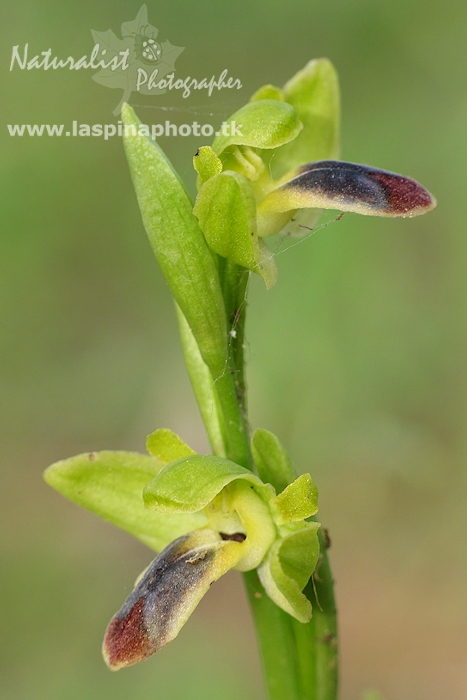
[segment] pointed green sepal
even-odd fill
[[[231,261],[263,276],[268,288],[274,283],[277,273],[274,259],[267,249],[260,247],[256,230],[256,207],[255,200],[250,184],[246,178],[234,171],[225,171],[207,180],[198,193],[194,211],[207,242],[212,250]]]
[[[271,483],[274,487],[276,492],[280,493],[297,478],[297,473],[287,453],[279,440],[274,434],[267,430],[263,429],[257,429],[254,433],[252,439],[252,450],[255,463],[260,477],[264,482]]]
[[[162,462],[153,457],[132,452],[103,451],[83,454],[52,464],[44,473],[45,482],[75,503],[89,510],[131,534],[155,551],[159,551],[175,538],[194,529],[205,525],[206,519],[202,513],[192,514],[162,514],[148,511],[144,506],[142,495],[143,487],[154,478],[164,466]]]
[[[162,429],[157,430],[149,435],[146,440],[146,448],[149,454],[161,461],[164,465],[181,458],[191,455],[195,453],[178,435],[169,429]]]
[[[237,479],[246,480],[264,501],[268,501],[274,494],[271,488],[248,470],[226,459],[210,455],[195,455],[175,461],[163,468],[154,479],[149,482],[144,489],[143,496],[145,504],[148,508],[153,508],[162,513],[194,513],[202,510],[229,484]]]
[[[221,133],[214,140],[213,149],[219,156],[227,147],[237,145],[265,149],[274,149],[296,138],[303,127],[293,107],[288,103],[276,100],[265,99],[249,102],[231,116],[228,122],[238,128],[231,129],[228,135]]]
[[[312,614],[312,607],[310,602],[302,592],[315,570],[318,561],[320,550],[317,532],[320,527],[319,523],[304,523],[295,530],[273,544],[266,559],[258,569],[258,574],[261,582],[270,598],[282,609],[302,623],[310,622]]]
[[[122,118],[125,126],[124,145],[145,228],[155,255],[174,296],[190,326],[198,344],[202,357],[216,378],[223,372],[227,358],[227,334],[224,304],[215,260],[205,241],[192,210],[192,204],[178,176],[159,146],[146,136],[140,122],[129,105],[125,104],[122,109]]]
[[[286,523],[297,522],[310,517],[316,514],[318,510],[318,490],[313,481],[310,474],[306,473],[300,476],[283,490],[280,494],[271,500],[269,505],[275,521],[278,525],[282,525]]]
[[[304,127],[296,139],[275,151],[271,166],[278,177],[306,162],[339,157],[340,123],[340,96],[338,76],[331,62],[326,59],[311,60],[307,65],[288,81],[283,90],[285,100],[293,106]]]

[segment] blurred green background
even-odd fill
[[[342,157],[411,175],[438,196],[438,209],[426,217],[400,221],[346,215],[277,257],[280,282],[267,294],[259,279],[253,280],[247,333],[251,423],[278,432],[301,470],[310,470],[320,489],[320,519],[330,530],[340,616],[342,660],[342,700],[357,700],[365,689],[378,688],[387,700],[432,700],[467,697],[466,421],[467,417],[467,253],[465,195],[467,176],[467,5],[459,0],[340,1],[336,0],[189,2],[163,0],[148,4],[149,19],[172,44],[187,47],[175,64],[179,75],[210,76],[227,68],[244,89],[183,99],[178,95],[131,99],[144,122],[212,121],[216,127],[266,81],[281,85],[312,57],[327,56],[334,62],[341,79],[343,108]],[[1,31],[2,104],[1,155],[2,200],[0,273],[1,393],[1,468],[0,695],[6,700],[180,700],[262,700],[264,694],[254,635],[239,575],[232,574],[216,584],[176,641],[143,665],[111,675],[99,656],[104,627],[153,555],[131,538],[67,502],[42,482],[41,471],[51,462],[79,452],[107,448],[144,450],[145,435],[156,427],[169,426],[200,451],[207,445],[184,369],[170,296],[145,239],[120,140],[9,137],[6,123],[109,123],[121,93],[91,81],[92,71],[9,71],[12,45],[29,43],[31,53],[52,48],[55,55],[78,57],[92,50],[91,30],[120,32],[120,24],[133,19],[141,6],[138,2],[27,2],[3,4]],[[179,137],[159,140],[193,191],[192,156],[201,139]]]

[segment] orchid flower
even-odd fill
[[[218,135],[211,147],[200,147],[194,159],[194,166],[198,173],[199,191],[194,210],[209,246],[218,254],[263,276],[268,288],[275,283],[277,275],[275,261],[262,239],[281,232],[288,233],[309,229],[320,215],[322,209],[332,209],[366,215],[388,217],[412,217],[428,212],[436,206],[436,201],[426,189],[410,178],[368,166],[336,160],[338,154],[339,100],[337,77],[331,63],[325,59],[312,61],[289,81],[282,90],[271,85],[259,89],[248,104],[231,116],[228,122],[237,125],[241,134]]]
[[[275,488],[248,470],[224,458],[208,455],[197,455],[176,435],[169,430],[158,430],[147,438],[148,455],[119,452],[105,452],[85,454],[51,465],[44,475],[48,483],[72,500],[125,529],[149,546],[162,550],[139,577],[132,592],[108,626],[103,645],[104,658],[110,669],[115,670],[144,660],[175,638],[201,599],[217,579],[231,569],[246,571],[256,568],[265,591],[278,606],[301,622],[306,623],[312,618],[311,604],[302,592],[314,571],[319,558],[318,523],[306,520],[316,514],[318,493],[309,473],[297,477],[277,495]],[[253,438],[253,446],[259,466],[263,460],[282,460],[289,473],[285,483],[295,476],[289,463],[284,462],[283,447],[269,431],[257,430]]]

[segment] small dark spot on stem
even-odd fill
[[[326,631],[322,638],[317,637],[315,640],[316,642],[328,645],[332,647],[333,648],[337,648],[337,640],[335,635],[332,632]]]
[[[326,549],[329,549],[330,548],[332,543],[331,540],[329,532],[327,528],[323,528],[323,535],[324,545]]]
[[[88,456],[89,461],[94,461],[96,457],[95,453],[89,453]]]

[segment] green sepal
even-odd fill
[[[260,478],[265,482],[271,483],[277,492],[280,493],[297,478],[297,472],[284,448],[279,440],[274,434],[267,430],[263,429],[257,429],[254,433],[252,439],[252,450],[254,459]]]
[[[227,135],[220,133],[214,140],[213,149],[219,156],[228,146],[240,145],[264,149],[275,149],[295,139],[303,127],[293,107],[288,103],[276,100],[267,99],[247,103],[230,117],[227,121],[239,127],[239,132]]]
[[[196,513],[204,508],[229,484],[238,479],[249,481],[257,494],[266,502],[275,495],[270,486],[263,484],[261,480],[250,471],[231,461],[220,457],[209,455],[194,455],[174,461],[165,467],[144,487],[143,496],[144,502],[147,507],[156,509],[159,513]]]
[[[284,101],[284,95],[281,89],[271,84],[266,84],[258,89],[250,98],[250,102],[261,100],[270,99],[268,100]]]
[[[304,163],[317,160],[336,159],[339,154],[340,126],[340,96],[338,76],[331,62],[327,59],[316,59],[311,61],[291,78],[283,88],[284,99],[293,106],[304,127],[300,134],[291,143],[283,145],[275,152],[271,165],[277,178]]]
[[[146,448],[149,454],[161,461],[164,465],[183,457],[185,457],[195,453],[178,435],[169,429],[159,429],[147,436],[146,443]]]
[[[153,457],[133,452],[113,451],[102,451],[78,455],[51,465],[44,473],[44,478],[47,483],[71,501],[87,509],[131,534],[155,551],[160,551],[175,538],[206,524],[206,518],[202,513],[190,514],[162,514],[148,511],[144,506],[142,495],[143,487],[154,478],[164,466],[162,462]]]
[[[298,524],[295,529],[273,544],[266,559],[258,569],[258,574],[261,582],[270,598],[282,609],[302,623],[310,622],[312,614],[312,607],[310,602],[302,592],[315,570],[319,557],[320,550],[317,532],[320,527],[319,523],[314,522]]]
[[[200,182],[203,183],[209,179],[222,171],[222,162],[210,146],[201,146],[197,151],[193,159],[193,165],[200,178]]]
[[[204,360],[216,379],[223,372],[227,357],[227,334],[224,304],[215,260],[205,241],[192,210],[192,204],[178,176],[160,148],[145,135],[140,122],[129,105],[125,104],[122,109],[122,118],[125,126],[124,145],[145,228],[155,255],[173,294],[192,330]]]
[[[207,242],[211,249],[219,255],[258,274],[262,275],[268,288],[274,283],[277,274],[274,259],[264,248],[260,247],[256,231],[256,207],[254,195],[248,180],[237,172],[225,171],[212,177],[201,187],[196,200],[194,211]]]
[[[310,517],[316,514],[318,510],[318,490],[313,481],[310,474],[306,473],[300,476],[283,490],[280,494],[271,500],[269,505],[275,521],[278,525],[282,525],[286,523],[297,522]]]

